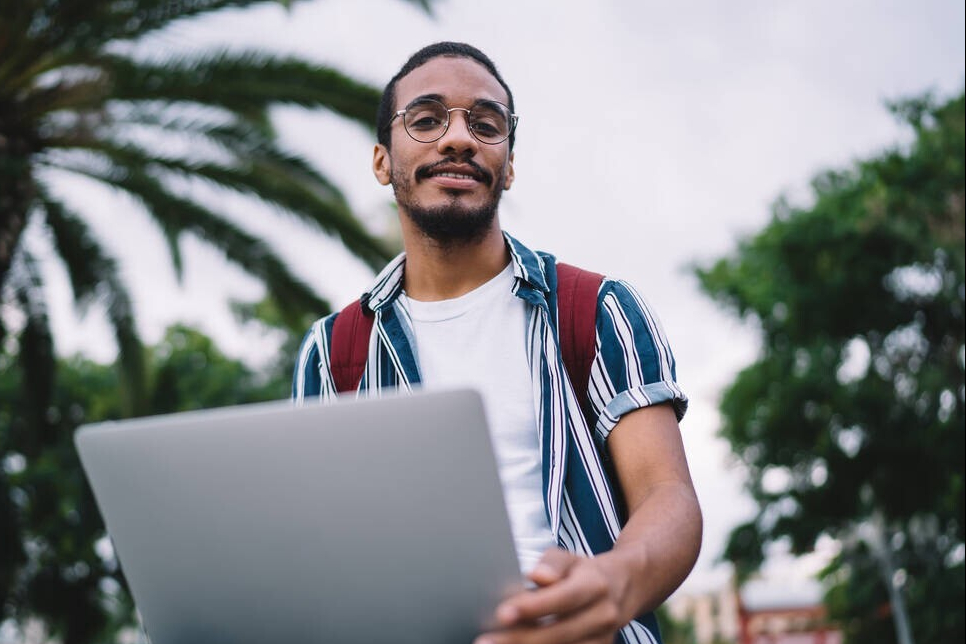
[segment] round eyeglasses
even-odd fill
[[[435,99],[423,98],[418,99],[402,110],[396,111],[389,123],[397,117],[401,117],[406,131],[412,139],[424,143],[431,143],[443,137],[447,131],[450,124],[450,113],[454,111],[464,111],[467,128],[474,138],[483,143],[493,145],[501,143],[509,137],[518,121],[519,116],[511,113],[508,107],[497,101],[481,101],[469,108],[449,108]]]

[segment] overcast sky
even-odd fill
[[[767,224],[770,204],[781,194],[807,204],[809,178],[822,169],[840,167],[910,139],[883,107],[883,101],[932,91],[945,97],[962,89],[964,76],[964,4],[960,1],[686,1],[673,3],[632,1],[556,2],[443,0],[432,18],[398,0],[317,0],[286,11],[274,6],[222,14],[179,26],[151,40],[151,52],[182,52],[215,44],[299,54],[382,87],[414,50],[437,40],[462,40],[480,47],[494,60],[513,91],[520,120],[515,151],[516,182],[501,203],[502,226],[528,245],[552,252],[565,261],[631,281],[657,310],[675,350],[679,379],[692,401],[682,429],[707,528],[700,562],[684,590],[702,590],[723,583],[727,570],[714,564],[730,528],[753,515],[753,505],[741,492],[741,473],[716,435],[719,419],[716,408],[721,389],[756,355],[756,333],[701,296],[688,268],[733,250],[738,239]],[[223,303],[227,297],[255,300],[263,295],[256,282],[225,266],[219,255],[186,240],[186,280],[177,287],[160,235],[148,235],[136,205],[84,184],[63,182],[64,192],[95,210],[95,224],[124,263],[147,342],[156,342],[167,324],[180,319],[219,336],[226,352],[256,361],[272,348],[254,329],[237,329]],[[375,182],[370,169],[373,140],[365,130],[323,113],[283,108],[274,114],[285,144],[307,156],[344,189],[354,207],[376,231],[393,225],[392,193]],[[359,295],[372,274],[333,243],[237,200],[226,205],[245,226],[267,238],[313,286],[340,307]],[[61,274],[52,271],[58,350],[109,358],[113,350],[101,316],[92,314],[80,322],[71,313]],[[795,564],[795,575],[815,565]]]

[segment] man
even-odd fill
[[[461,43],[437,43],[417,52],[386,86],[377,119],[378,141],[374,151],[373,171],[380,184],[393,186],[406,250],[383,271],[361,301],[375,316],[367,363],[358,388],[362,395],[382,389],[471,385],[483,394],[522,570],[536,587],[507,598],[496,610],[497,630],[480,635],[476,644],[658,642],[660,636],[652,611],[682,582],[694,564],[701,542],[701,515],[689,475],[678,426],[688,402],[674,380],[673,357],[656,319],[636,293],[622,281],[604,279],[598,292],[596,322],[597,346],[587,393],[593,424],[589,427],[563,364],[556,334],[556,272],[553,256],[532,251],[501,231],[496,205],[513,183],[513,96],[491,61],[481,51]],[[329,363],[334,314],[316,322],[301,346],[293,388],[296,401],[312,397],[333,400],[336,390]]]

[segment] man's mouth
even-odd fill
[[[479,183],[489,184],[491,180],[491,174],[472,161],[460,163],[455,163],[451,161],[442,161],[419,169],[416,174],[417,180],[433,179],[447,187],[457,188],[474,186]]]
[[[431,173],[430,177],[431,176],[440,177],[447,177],[459,179],[468,179],[477,180],[477,177],[475,175],[463,174],[452,172],[441,172],[439,173]]]

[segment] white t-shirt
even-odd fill
[[[404,293],[399,297],[411,316],[415,340],[415,350],[424,387],[431,388],[462,386],[472,387],[481,393],[492,437],[521,570],[526,573],[536,564],[544,550],[555,545],[542,500],[541,465],[531,376],[526,353],[526,304],[511,292],[514,278],[512,263],[498,275],[469,293],[454,299],[432,302],[414,301]]]

